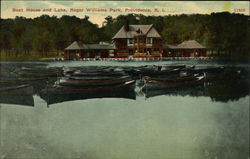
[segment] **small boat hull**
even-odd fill
[[[145,80],[145,85],[144,89],[149,90],[162,89],[177,88],[182,87],[193,86],[197,85],[204,84],[205,79],[204,75],[200,75],[202,76],[197,76],[193,78],[191,76],[189,80],[185,79],[181,79],[173,80],[174,79],[168,80],[160,80],[152,79],[150,78]]]
[[[121,76],[123,77],[116,78],[112,78],[104,80],[99,79],[93,80],[95,79],[83,79],[79,80],[67,78],[60,78],[58,82],[59,85],[64,86],[71,86],[82,87],[99,86],[105,86],[117,84],[121,84],[125,82],[129,81],[132,79],[128,76]]]
[[[171,69],[161,70],[161,71],[149,69],[145,70],[140,70],[139,73],[141,76],[148,76],[152,77],[159,76],[171,76],[178,75],[180,73],[181,69],[177,68],[175,69]]]
[[[42,92],[52,92],[55,94],[80,94],[84,93],[89,94],[94,94],[98,92],[107,92],[111,93],[117,91],[134,91],[135,86],[135,82],[134,80],[130,80],[132,81],[125,82],[121,84],[117,84],[108,86],[96,86],[84,87],[80,87],[62,86],[57,84],[52,86],[48,86],[48,87],[42,90]]]

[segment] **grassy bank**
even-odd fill
[[[37,53],[23,54],[25,53],[19,54],[13,54],[15,53],[6,54],[5,52],[1,52],[0,57],[0,61],[39,61],[50,60],[56,58],[63,58],[62,53],[56,54],[58,53],[52,52],[47,54],[49,55],[46,56],[42,56],[41,54]]]

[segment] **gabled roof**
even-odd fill
[[[178,49],[178,45],[167,44],[163,44],[163,48],[177,49]]]
[[[75,41],[66,48],[64,49],[67,50],[79,50],[84,47],[82,42],[79,42]]]
[[[203,46],[195,40],[187,40],[189,41],[185,41],[180,44],[176,45],[166,44],[163,45],[164,48],[177,49],[205,49],[205,47]]]
[[[189,41],[185,41],[178,45],[178,48],[187,49],[205,49],[205,47],[203,46],[195,40],[187,40]]]
[[[66,48],[64,49],[67,50],[91,50],[89,49],[94,50],[110,50],[115,49],[114,45],[112,44],[85,44],[79,41],[74,41],[73,43]]]
[[[161,38],[160,34],[159,34],[153,26],[153,24],[149,25],[129,25],[129,31],[125,31],[124,26],[118,31],[112,39],[123,38],[133,38],[134,36],[143,35],[147,35],[147,37],[150,37]]]

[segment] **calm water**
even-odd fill
[[[117,98],[90,99],[70,101],[51,105],[47,109],[47,103],[37,95],[34,95],[35,107],[7,104],[1,104],[0,115],[0,135],[1,139],[0,158],[17,158],[15,159],[31,158],[54,159],[65,158],[104,159],[245,159],[249,158],[249,83],[246,81],[235,82],[225,81],[221,83],[217,83],[205,90],[194,89],[182,92],[168,93],[159,93],[146,98],[143,94],[137,95],[136,100]],[[95,64],[110,65],[130,65],[128,63],[68,62],[48,64],[50,66],[62,66],[97,65]],[[248,65],[241,64],[236,67],[243,67],[249,69]],[[138,63],[143,66],[146,63]],[[202,63],[199,65],[206,65],[206,63]],[[139,65],[133,63],[131,65]]]

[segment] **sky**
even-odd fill
[[[233,13],[233,12],[242,14],[249,15],[249,1],[22,1],[18,1],[1,1],[1,18],[14,18],[17,16],[21,16],[29,18],[37,17],[43,14],[52,15],[59,17],[63,15],[74,15],[78,17],[82,18],[86,15],[89,16],[90,21],[101,26],[103,22],[105,17],[110,16],[115,17],[122,14],[127,14],[134,13],[148,15],[164,15],[183,14],[181,13],[189,14],[193,14],[197,13],[202,14],[209,14],[213,12],[218,12],[227,11]],[[88,9],[93,8],[96,10],[89,12]],[[42,10],[45,9],[52,9],[50,10]]]

